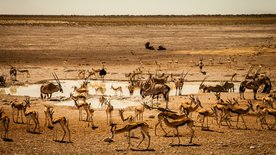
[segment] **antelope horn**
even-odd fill
[[[56,73],[52,73],[55,79],[60,86],[60,82],[58,76],[57,77]]]
[[[58,82],[58,80],[55,73],[52,73],[53,76],[56,81]]]
[[[208,76],[206,76],[202,81],[200,85],[202,85],[204,81],[205,81]]]
[[[227,98],[227,101],[225,102],[232,103],[231,99]]]
[[[257,70],[256,69],[255,75],[259,73],[262,67],[261,64]]]
[[[200,102],[198,95],[196,98],[196,101]]]
[[[195,99],[193,94],[188,96],[190,97],[189,98],[193,100]]]
[[[187,76],[191,69],[188,71],[187,71],[183,78],[183,79]]]
[[[252,70],[253,68],[252,64],[248,70],[247,75],[246,73],[245,80],[246,78]]]

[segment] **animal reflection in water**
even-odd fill
[[[10,89],[10,93],[12,94],[16,94],[17,92],[17,86],[11,86]]]

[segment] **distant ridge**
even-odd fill
[[[61,25],[72,26],[91,26],[126,25],[236,25],[259,24],[276,24],[276,14],[249,14],[227,15],[223,15],[218,14],[214,15],[95,15],[91,16],[85,15],[0,15],[0,25],[23,25],[46,26],[57,26]]]

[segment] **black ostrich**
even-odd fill
[[[104,78],[104,77],[107,73],[105,69],[103,68],[102,68],[99,73],[100,76],[103,80]]]
[[[160,45],[157,50],[166,50],[166,48],[164,46]]]
[[[155,48],[149,44],[151,43],[149,42],[148,41],[145,45],[145,49],[154,50],[155,50]]]

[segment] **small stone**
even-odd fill
[[[250,146],[250,149],[255,149],[257,147],[253,146]]]

